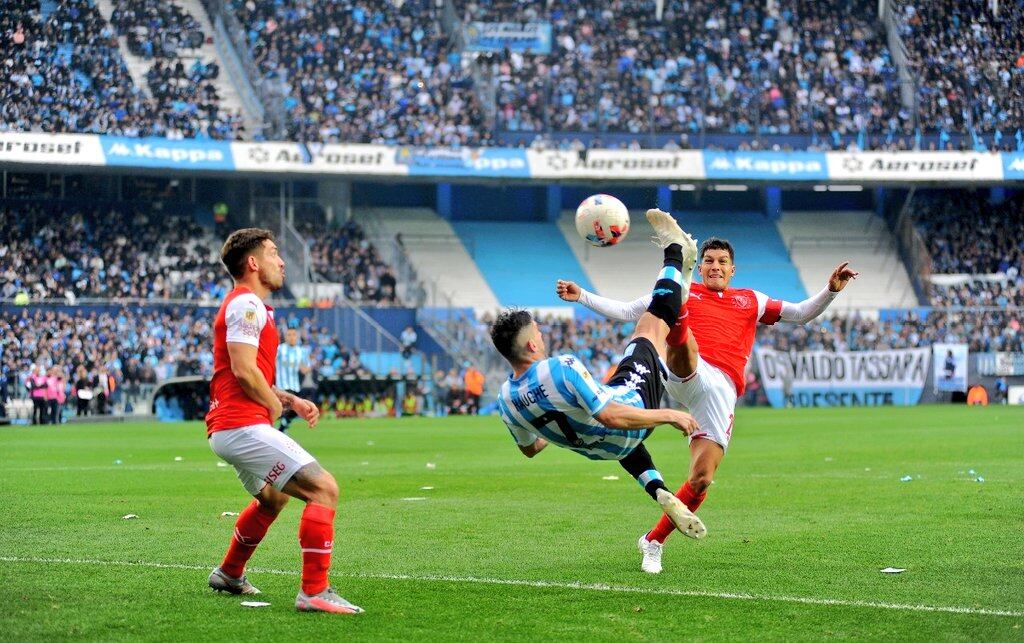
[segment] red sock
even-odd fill
[[[676,322],[676,323],[670,331],[666,339],[668,345],[678,347],[686,344],[689,337],[688,318],[688,311],[684,303]]]
[[[299,535],[303,563],[301,579],[301,586],[304,593],[311,596],[325,590],[328,586],[328,572],[330,564],[334,533],[333,522],[335,515],[335,510],[319,504],[310,503],[305,506],[300,522]]]
[[[698,495],[694,492],[688,481],[677,491],[676,495],[692,512],[696,512],[706,497],[707,491]],[[667,538],[675,529],[675,527],[668,517],[663,515],[655,527],[648,533],[647,537],[649,541],[656,541],[663,543]]]
[[[234,578],[238,578],[243,575],[245,565],[277,516],[264,508],[254,499],[240,514],[235,524],[234,534],[225,557],[220,566],[224,573]]]

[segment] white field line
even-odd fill
[[[647,588],[618,585],[532,580],[508,579],[466,576],[331,572],[334,577],[360,578],[403,581],[442,582],[522,587],[563,589],[661,596],[675,596],[747,601],[790,603],[819,606],[831,606],[880,609],[902,611],[1024,618],[1024,611],[987,608],[890,603],[869,601],[776,595],[764,595],[739,592],[722,592],[665,588]],[[117,566],[204,571],[211,570],[211,565],[87,559],[0,556],[0,562],[61,565]],[[251,573],[293,576],[298,576],[299,571],[256,568],[250,568]]]

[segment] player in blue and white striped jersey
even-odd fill
[[[659,408],[664,389],[664,357],[667,334],[675,322],[684,294],[688,289],[697,251],[695,241],[683,232],[669,214],[652,208],[646,215],[664,252],[664,264],[654,288],[650,306],[636,324],[636,329],[608,386],[598,383],[574,355],[548,357],[541,332],[529,312],[511,309],[498,316],[491,329],[492,342],[513,368],[513,373],[502,386],[498,398],[499,412],[523,455],[533,458],[551,442],[592,459],[618,461],[658,503],[682,533],[700,539],[707,532],[702,522],[668,490],[643,442],[656,426],[666,423],[688,434],[699,428],[692,416],[679,410]]]
[[[279,346],[276,361],[276,380],[275,384],[277,388],[297,395],[300,393],[302,376],[311,367],[310,360],[310,352],[308,348],[299,344],[298,339],[298,331],[292,327],[285,331],[285,343]],[[282,432],[286,431],[291,421],[297,417],[297,413],[289,409],[281,415],[279,428]]]

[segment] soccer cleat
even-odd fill
[[[707,530],[701,519],[691,512],[682,501],[665,489],[659,489],[657,493],[657,500],[663,511],[679,531],[688,537],[696,539],[705,538]]]
[[[297,594],[295,605],[297,610],[308,612],[323,612],[341,614],[357,614],[365,612],[362,608],[351,603],[337,594],[333,588],[329,587],[316,595],[310,596],[301,591]]]
[[[261,594],[261,591],[250,583],[244,574],[239,578],[234,578],[229,576],[222,571],[220,567],[216,567],[212,572],[209,577],[208,583],[211,588],[219,592],[227,592],[237,595],[250,595]]]
[[[647,534],[642,534],[638,541],[638,548],[642,555],[642,559],[641,568],[643,572],[654,574],[659,574],[662,570],[662,565],[661,561],[663,549],[663,544],[657,541],[647,539]]]
[[[693,270],[697,260],[698,249],[696,241],[691,235],[683,231],[671,215],[659,209],[654,208],[647,210],[647,218],[655,232],[651,242],[663,249],[674,243],[679,244],[682,249],[683,298],[684,302],[688,297],[690,285],[692,281]]]

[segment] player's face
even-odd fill
[[[293,346],[297,345],[298,336],[297,331],[293,329],[289,329],[286,333],[286,341],[288,345]]]
[[[275,243],[269,240],[265,240],[261,252],[254,253],[259,267],[260,280],[262,284],[272,291],[282,288],[285,274],[284,269],[285,265],[283,260],[278,253],[277,247]]]
[[[735,273],[735,267],[727,250],[717,249],[708,249],[703,255],[699,267],[699,271],[704,285],[711,290],[718,291],[725,290]]]

